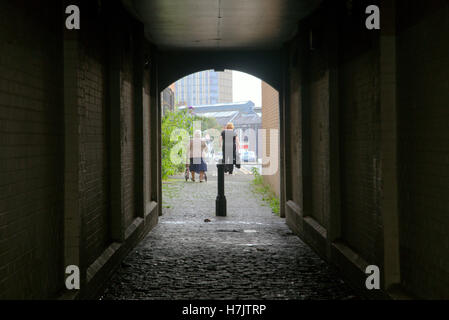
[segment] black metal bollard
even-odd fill
[[[226,216],[226,210],[227,212],[226,203],[226,198],[224,192],[224,164],[217,164],[217,168],[218,172],[217,171],[218,191],[216,201],[216,216]]]

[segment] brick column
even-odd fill
[[[303,218],[312,215],[312,178],[311,155],[311,113],[310,90],[310,77],[309,79],[310,68],[309,64],[310,60],[310,50],[311,50],[309,42],[310,32],[310,26],[306,24],[304,25],[300,25],[299,32],[299,46],[298,50],[299,58],[300,90],[300,123],[297,124],[301,127],[300,135],[301,133],[301,149],[300,156],[301,160],[300,174],[302,186],[302,194],[301,201]]]
[[[161,175],[161,171],[160,167],[161,163],[161,153],[160,144],[161,132],[160,134],[161,126],[161,121],[160,104],[158,84],[158,74],[157,53],[156,49],[153,45],[151,48],[150,67],[150,132],[151,140],[150,145],[151,163],[150,167],[151,173],[151,194],[150,199],[158,204],[159,215],[162,215],[161,197],[162,197]]]
[[[331,259],[331,244],[341,237],[341,215],[340,166],[340,129],[339,104],[338,61],[338,18],[335,14],[337,6],[329,6],[327,14],[329,21],[327,27],[330,34],[329,39],[329,85],[329,164],[330,208],[328,225],[327,254],[328,258]]]
[[[156,136],[157,142],[157,151],[156,155],[157,159],[157,172],[156,179],[158,193],[157,194],[157,199],[159,216],[163,215],[162,214],[162,172],[161,168],[162,164],[161,157],[161,129],[162,111],[160,97],[160,90],[158,84],[158,69],[157,67],[155,78],[156,76],[156,80],[154,83],[155,89],[157,93],[156,97],[157,115],[156,119],[157,123],[157,132]],[[155,64],[157,66],[158,62],[156,58]]]
[[[121,155],[122,151],[121,134],[121,101],[120,97],[121,91],[120,77],[121,61],[121,49],[122,37],[117,23],[121,19],[115,14],[116,10],[112,9],[109,13],[108,29],[109,45],[108,51],[109,55],[108,78],[108,91],[109,121],[109,131],[110,185],[111,219],[110,233],[112,241],[123,242],[125,238],[124,211],[122,197],[122,164]]]
[[[145,214],[147,214],[151,211],[153,203],[151,196],[151,187],[152,175],[153,175],[151,162],[153,157],[151,153],[151,140],[150,136],[152,127],[151,122],[151,99],[150,95],[151,75],[151,69],[149,63],[151,49],[149,43],[145,41],[144,54],[145,64],[148,64],[144,67],[144,71],[143,76],[144,76],[143,103],[143,124],[144,137],[143,141],[144,153],[143,157],[144,167],[143,165],[144,173],[144,194]]]
[[[64,280],[66,276],[65,268],[70,265],[78,266],[80,271],[80,288],[84,288],[87,282],[87,264],[85,250],[86,247],[82,217],[82,196],[82,155],[80,134],[81,130],[81,120],[79,99],[81,94],[79,71],[81,68],[80,64],[81,44],[80,38],[81,30],[69,30],[64,27],[63,38],[63,76],[64,130],[64,239],[64,276]],[[64,1],[63,8],[71,4],[81,5],[76,1],[72,2]],[[69,296],[74,295],[76,296],[79,292],[75,290],[68,293]],[[65,288],[64,283],[61,287]]]
[[[145,180],[144,167],[144,137],[143,90],[144,54],[144,26],[140,23],[136,22],[134,29],[134,40],[135,45],[133,73],[134,77],[134,94],[135,138],[135,192],[136,210],[137,217],[145,218],[144,187]]]
[[[280,149],[279,163],[280,177],[280,217],[285,218],[286,216],[286,209],[285,207],[287,199],[291,196],[286,194],[292,189],[289,186],[287,158],[288,150],[286,149],[289,144],[288,139],[289,125],[287,115],[287,111],[289,92],[289,85],[288,87],[289,80],[288,76],[289,60],[289,47],[284,46],[280,55],[281,59],[281,84],[279,92],[279,109]]]
[[[64,33],[64,103],[64,143],[65,147],[64,170],[64,268],[69,265],[75,265],[81,267],[81,250],[82,246],[81,227],[80,190],[79,186],[80,168],[79,116],[78,111],[78,83],[79,51],[78,32],[66,30]]]

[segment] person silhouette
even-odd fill
[[[224,165],[224,172],[229,174],[233,174],[234,164],[238,168],[240,167],[240,163],[238,155],[239,145],[239,141],[237,133],[234,130],[234,125],[229,121],[221,133],[221,138],[220,136],[221,141],[223,158],[222,157],[222,162]]]

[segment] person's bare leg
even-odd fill
[[[193,171],[191,171],[192,181],[195,181],[195,172]]]
[[[201,183],[204,179],[204,171],[200,171],[200,181]]]

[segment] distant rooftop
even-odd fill
[[[239,111],[225,111],[221,112],[212,112],[202,113],[201,115],[205,117],[221,118],[226,117],[232,117],[239,113],[237,112]]]
[[[249,101],[215,104],[192,106],[193,113],[206,117],[211,118],[215,118],[220,125],[225,125],[229,122],[233,122],[235,126],[254,124],[261,124],[261,116],[260,112],[256,114],[255,110],[261,111],[261,107],[257,108],[253,102],[249,100]],[[178,107],[179,112],[190,108],[186,106]]]
[[[255,105],[251,100],[248,101],[229,103],[214,104],[202,105],[192,106],[195,113],[205,113],[216,112],[233,111],[248,112],[252,112],[255,106]],[[181,111],[189,108],[188,106],[182,106],[177,109]]]

